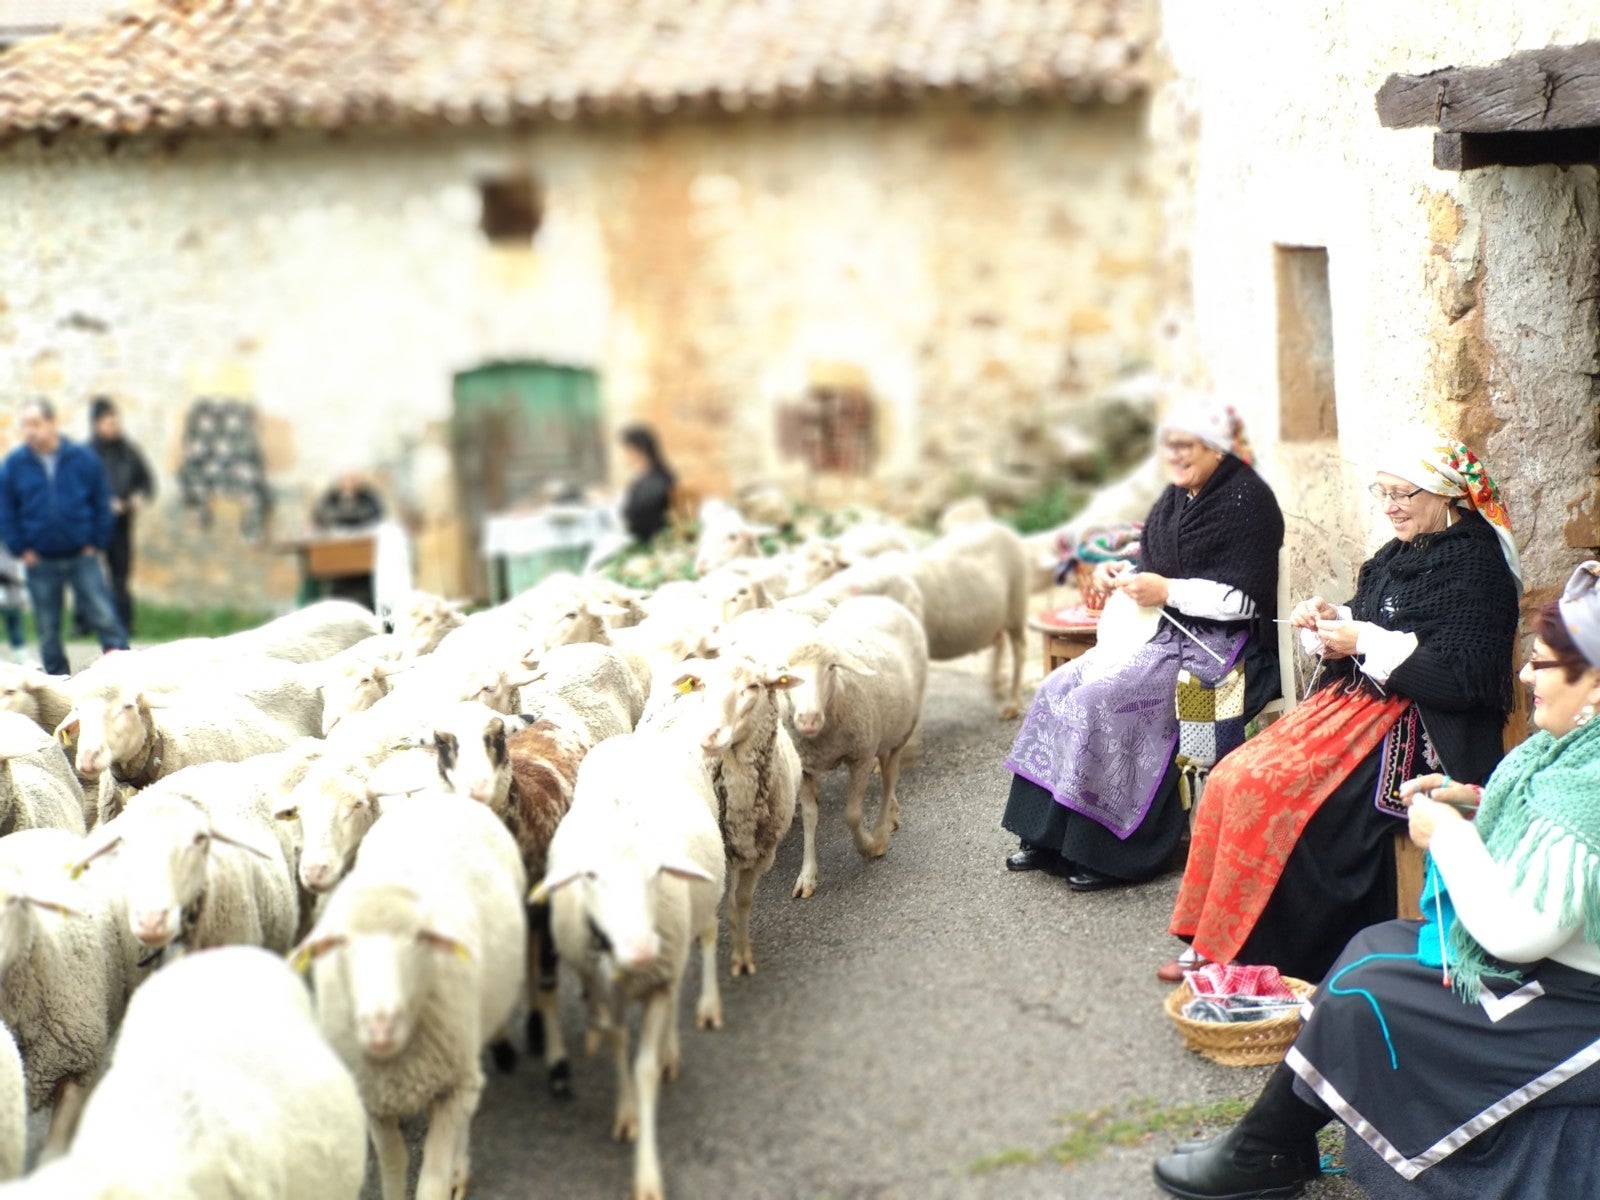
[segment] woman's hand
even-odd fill
[[[1123,575],[1112,584],[1115,589],[1123,592],[1142,607],[1161,607],[1167,603],[1169,592],[1169,581],[1166,577],[1148,572],[1140,572]]]
[[[1332,621],[1337,619],[1338,613],[1334,606],[1319,596],[1314,596],[1309,599],[1301,602],[1294,607],[1289,618],[1291,624],[1299,628],[1316,631],[1318,621]]]
[[[1447,805],[1458,811],[1465,810],[1476,810],[1482,800],[1482,789],[1475,785],[1455,782],[1447,775],[1433,773],[1405,781],[1400,787],[1400,799],[1408,804],[1418,798],[1427,798]]]
[[[1109,592],[1113,588],[1115,580],[1121,575],[1130,569],[1130,564],[1125,561],[1110,561],[1099,564],[1092,573],[1092,587],[1097,591],[1103,593]]]
[[[1321,641],[1323,658],[1332,659],[1349,657],[1355,653],[1358,637],[1366,622],[1328,620],[1323,619],[1316,622],[1314,627]]]
[[[1420,793],[1414,796],[1409,807],[1409,831],[1411,839],[1420,849],[1427,850],[1439,828],[1452,822],[1460,822],[1465,819],[1456,809]]]

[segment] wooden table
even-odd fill
[[[343,580],[370,578],[374,570],[377,540],[374,532],[364,532],[312,535],[281,545],[282,550],[295,552],[299,558],[302,581],[302,604],[328,594],[331,585]]]
[[[1054,614],[1048,612],[1038,614],[1028,620],[1029,627],[1042,634],[1044,671],[1047,675],[1063,664],[1074,660],[1097,643],[1097,625],[1060,624],[1048,619]]]

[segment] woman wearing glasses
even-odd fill
[[[1559,599],[1535,614],[1533,655],[1520,676],[1532,690],[1533,734],[1506,757],[1481,791],[1432,772],[1405,785],[1411,837],[1433,860],[1422,908],[1428,923],[1389,921],[1360,932],[1345,949],[1316,995],[1310,1019],[1245,1118],[1229,1132],[1207,1143],[1189,1143],[1156,1164],[1156,1180],[1167,1192],[1190,1200],[1291,1195],[1318,1173],[1317,1131],[1334,1118],[1348,1126],[1345,1160],[1352,1177],[1373,1200],[1475,1200],[1482,1197],[1592,1197],[1600,1194],[1600,1067],[1600,938],[1600,679],[1600,561],[1579,566]]]
[[[1272,491],[1253,469],[1241,422],[1232,409],[1206,400],[1177,402],[1157,434],[1171,483],[1158,498],[1143,528],[1137,571],[1123,563],[1102,565],[1096,583],[1166,614],[1152,637],[1127,656],[1102,646],[1056,670],[1040,687],[1006,765],[1015,775],[1002,823],[1023,845],[1006,860],[1009,870],[1044,869],[1064,877],[1072,890],[1087,891],[1148,879],[1166,871],[1186,825],[1173,758],[1178,731],[1174,699],[1179,670],[1188,670],[1209,685],[1243,662],[1246,716],[1256,713],[1280,690],[1271,620],[1275,615],[1278,556],[1285,526]]]
[[[1352,935],[1395,914],[1394,819],[1404,815],[1401,782],[1436,769],[1469,784],[1484,781],[1502,756],[1502,730],[1512,702],[1512,650],[1518,616],[1520,567],[1506,512],[1488,472],[1466,446],[1432,432],[1415,431],[1390,441],[1371,490],[1395,536],[1361,567],[1354,599],[1339,608],[1316,596],[1297,605],[1289,618],[1318,662],[1310,698],[1287,717],[1224,759],[1213,771],[1199,811],[1185,875],[1169,928],[1192,948],[1158,974],[1175,981],[1187,965],[1202,961],[1266,963],[1299,978],[1318,981]]]

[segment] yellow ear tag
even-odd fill
[[[289,965],[296,973],[303,974],[308,970],[312,960],[312,955],[309,946],[302,946],[294,952],[289,961]]]
[[[81,878],[87,869],[88,863],[80,861],[67,864],[68,873],[70,878],[74,880]]]
[[[547,903],[548,899],[548,891],[545,883],[541,882],[531,889],[528,899],[530,903],[541,906]]]
[[[681,694],[686,695],[692,693],[695,689],[695,684],[693,679],[686,678],[678,684],[676,690]]]
[[[64,747],[68,747],[71,743],[70,736],[66,728],[63,727],[57,730],[57,737],[60,743]]]
[[[453,948],[456,955],[462,962],[470,962],[470,953],[466,946],[458,942],[453,943]]]

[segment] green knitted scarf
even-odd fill
[[[1542,905],[1553,850],[1574,842],[1584,884],[1581,891],[1573,886],[1573,871],[1561,901],[1560,919],[1564,925],[1581,923],[1585,938],[1600,947],[1600,720],[1558,737],[1539,730],[1506,756],[1489,779],[1475,825],[1494,861],[1513,867],[1515,884],[1519,889],[1532,878],[1537,904]],[[1457,919],[1450,934],[1453,987],[1465,1001],[1476,1004],[1484,978],[1519,979],[1521,974],[1492,965],[1488,955]]]

